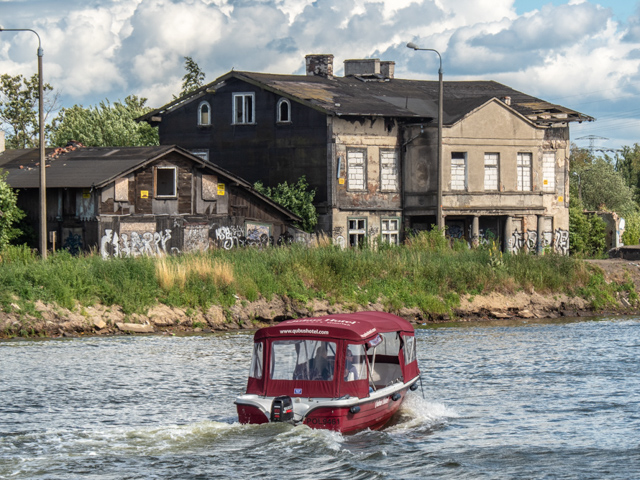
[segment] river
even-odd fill
[[[16,340],[0,342],[0,479],[212,479],[216,478],[369,479],[433,478],[470,479],[560,478],[567,479],[631,479],[640,477],[640,320],[637,316],[583,320],[458,324],[418,329],[418,357],[423,375],[423,389],[410,394],[392,425],[383,430],[347,435],[280,424],[252,426],[238,424],[233,399],[245,386],[253,337],[245,333],[191,336],[127,336],[45,340]]]

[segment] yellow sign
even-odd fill
[[[225,184],[223,183],[218,183],[217,186],[217,195],[220,196],[224,196],[225,194]]]
[[[85,199],[89,199],[91,197],[90,190],[88,189],[83,189],[83,198]]]
[[[340,185],[344,185],[345,183],[345,179],[343,178],[339,178],[339,183]]]
[[[149,198],[149,191],[145,190],[141,190],[140,195],[141,193],[141,197],[139,197],[145,199]]]
[[[563,200],[563,196],[559,196],[558,198],[558,202],[563,202],[564,198]]]
[[[543,182],[544,185],[548,185],[548,179],[544,179]]]

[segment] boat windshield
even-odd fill
[[[271,349],[270,378],[276,380],[323,380],[328,381],[333,379],[336,351],[336,343],[316,340],[277,340],[272,342]]]
[[[263,365],[262,367],[263,359],[263,342],[258,342],[254,344],[254,348],[252,358],[250,371],[249,376],[253,378],[261,379],[262,377]]]
[[[366,359],[364,345],[360,344],[349,344],[347,347],[345,363],[344,376],[344,381],[352,381],[366,379],[367,377]]]

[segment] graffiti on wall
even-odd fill
[[[554,242],[555,251],[564,255],[568,255],[569,251],[569,234],[568,230],[556,229],[555,233]]]
[[[520,232],[516,228],[508,242],[509,250],[514,253],[518,253],[526,250],[530,253],[536,253],[538,250],[538,234],[536,230],[530,230],[526,232]],[[569,231],[556,228],[555,232],[543,232],[540,241],[540,249],[543,250],[552,246],[554,251],[567,256],[569,252]]]
[[[139,233],[134,231],[129,234],[113,232],[111,229],[106,229],[104,235],[101,240],[100,251],[103,258],[116,257],[135,257],[144,255],[151,256],[155,256],[167,253],[167,243],[171,236],[171,231],[167,228],[164,233],[156,232],[149,232]]]

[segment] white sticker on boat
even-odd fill
[[[386,398],[376,401],[374,405],[374,408],[377,408],[381,406],[385,405],[389,403],[389,397],[386,397]]]

